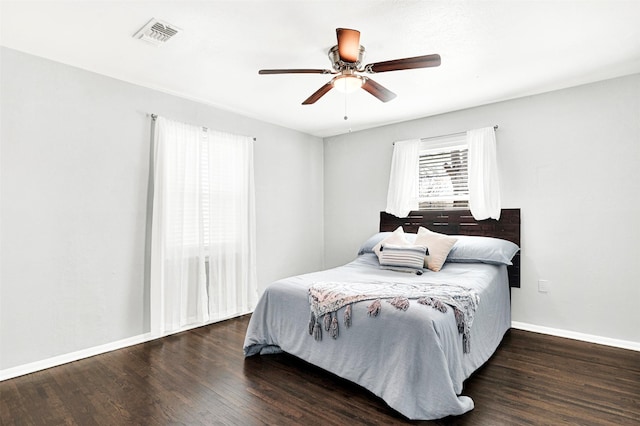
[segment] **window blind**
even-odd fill
[[[217,245],[235,241],[238,233],[235,224],[237,200],[241,193],[237,187],[238,183],[235,174],[238,159],[231,143],[215,143],[207,130],[203,129],[196,150],[192,152],[199,158],[188,158],[189,154],[175,153],[172,164],[176,171],[171,175],[175,177],[168,182],[173,198],[180,201],[178,208],[171,211],[173,228],[170,239],[174,244],[189,247]],[[180,173],[176,170],[186,170],[187,164],[196,165],[197,169],[190,173]]]
[[[466,142],[466,134],[453,136],[446,136],[439,138],[431,138],[427,141],[421,142],[419,161],[419,208],[423,209],[460,207],[461,208],[468,208],[469,195],[468,182],[468,148]]]

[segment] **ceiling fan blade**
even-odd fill
[[[335,72],[325,69],[262,69],[264,70],[259,70],[259,74],[263,75],[268,74],[293,74],[297,73],[308,74],[331,74]]]
[[[338,50],[340,58],[342,61],[354,63],[358,61],[360,49],[360,32],[352,29],[338,28],[336,29],[338,44]]]
[[[319,89],[303,102],[302,105],[307,105],[315,103],[318,100],[334,87],[333,86],[331,82],[328,82]]]
[[[441,59],[439,54],[428,55],[406,58],[380,62],[369,64],[364,67],[364,71],[372,73],[376,73],[399,70],[431,67],[435,67],[441,65]]]
[[[365,78],[365,82],[362,87],[365,90],[383,102],[388,102],[395,98],[397,95],[378,83],[373,80],[369,78]]]

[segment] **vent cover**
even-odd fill
[[[163,45],[166,42],[181,31],[178,27],[163,21],[153,18],[132,37],[142,40],[157,46]]]

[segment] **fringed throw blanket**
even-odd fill
[[[367,308],[369,316],[377,316],[382,308],[381,299],[386,299],[391,305],[400,310],[407,310],[410,304],[409,299],[416,299],[419,304],[430,306],[443,313],[447,312],[449,306],[454,310],[458,331],[463,336],[463,353],[470,353],[470,329],[472,325],[476,308],[479,302],[479,296],[472,290],[458,286],[442,284],[419,284],[375,282],[369,283],[337,282],[315,282],[309,289],[309,299],[311,311],[311,316],[309,324],[309,334],[313,335],[316,340],[322,340],[322,328],[329,332],[334,339],[338,337],[339,328],[338,324],[337,311],[346,306],[343,320],[346,327],[351,326],[352,304],[360,301],[369,300],[374,300]]]

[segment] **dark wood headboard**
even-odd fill
[[[499,238],[511,241],[520,246],[520,209],[502,209],[499,221],[491,219],[476,221],[469,210],[457,210],[435,210],[411,211],[407,217],[399,218],[384,211],[380,212],[380,232],[394,231],[398,226],[402,226],[405,232],[416,233],[420,225],[435,232],[453,235],[461,235],[484,236]],[[520,251],[512,259],[513,265],[508,267],[510,287],[520,287]]]

